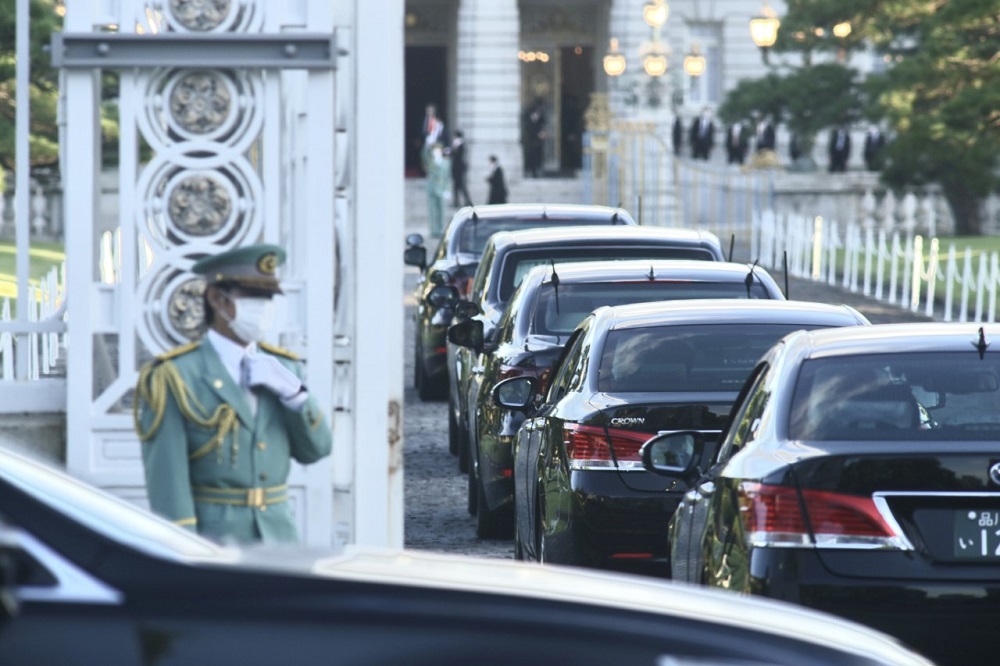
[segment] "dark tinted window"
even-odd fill
[[[651,327],[610,331],[607,337],[599,370],[598,390],[612,392],[630,392],[647,391],[660,392],[739,391],[757,362],[770,347],[789,332],[815,327],[790,324],[725,324]]]
[[[795,387],[789,429],[789,438],[812,440],[856,440],[941,439],[1000,440],[1000,358],[994,353],[981,360],[973,349],[966,353],[921,353],[866,355],[811,360],[804,362]]]
[[[500,302],[506,302],[527,273],[536,266],[554,263],[567,263],[598,260],[652,259],[681,259],[714,261],[714,256],[709,250],[695,247],[683,248],[664,246],[662,247],[603,247],[562,249],[558,248],[548,248],[538,251],[513,251],[504,258],[497,294]]]
[[[711,298],[748,298],[746,285],[741,282],[720,283],[679,281],[675,282],[645,280],[639,282],[583,283],[561,285],[557,290],[550,282],[541,289],[536,303],[531,332],[544,335],[564,335],[572,331],[584,317],[598,307],[654,301]],[[766,299],[768,294],[758,282],[750,288],[749,298]]]
[[[457,237],[457,252],[481,254],[489,237],[493,234],[502,231],[513,231],[534,228],[544,228],[556,226],[569,226],[611,225],[611,218],[610,214],[607,219],[568,219],[564,218],[534,219],[521,218],[481,220],[474,222],[470,219],[459,230]]]

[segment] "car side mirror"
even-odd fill
[[[524,376],[507,378],[497,383],[491,390],[491,398],[495,404],[503,408],[515,411],[529,412],[534,408],[538,382],[536,378]]]
[[[431,289],[426,298],[428,304],[435,308],[439,309],[453,306],[461,300],[457,287],[446,285],[439,285]]]
[[[478,354],[482,352],[484,344],[483,329],[483,323],[480,319],[469,318],[455,324],[449,328],[447,334],[448,340],[454,344],[472,349]]]
[[[692,431],[660,434],[646,441],[639,450],[643,466],[648,471],[664,476],[679,478],[689,477],[696,468],[701,459],[705,443],[702,433]]]
[[[426,260],[427,254],[426,248],[422,246],[409,246],[404,251],[404,264],[409,265],[416,266],[423,270],[426,268],[427,264]]]
[[[478,305],[472,302],[463,300],[455,304],[455,318],[461,321],[475,316],[481,313]]]

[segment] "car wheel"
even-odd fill
[[[474,477],[477,498],[476,502],[477,506],[476,516],[477,520],[477,537],[485,539],[510,539],[513,531],[513,517],[510,505],[505,505],[495,510],[491,510],[488,506],[479,476],[474,467],[470,474],[470,479]]]
[[[415,373],[418,395],[422,401],[427,402],[440,400],[444,398],[447,391],[447,386],[446,382],[439,380],[432,380],[428,378],[422,361],[418,358],[415,362]]]
[[[478,480],[474,470],[470,470],[467,476],[467,509],[470,516],[477,516],[479,494],[478,493]]]

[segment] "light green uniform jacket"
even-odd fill
[[[287,480],[292,459],[304,464],[315,462],[332,451],[332,433],[312,395],[298,412],[285,407],[274,394],[265,389],[257,389],[257,411],[255,416],[246,397],[224,366],[211,344],[205,340],[164,353],[142,370],[137,388],[135,420],[140,437],[150,506],[156,512],[211,539],[223,542],[296,541],[297,532],[287,499]],[[260,344],[260,351],[272,354],[301,379],[301,365],[290,352]]]

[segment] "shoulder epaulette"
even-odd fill
[[[156,357],[156,360],[160,362],[170,360],[194,350],[198,347],[199,343],[197,342],[193,342],[176,347]]]
[[[258,347],[263,350],[275,355],[280,356],[296,361],[301,360],[299,356],[292,351],[266,343],[258,343]]]

